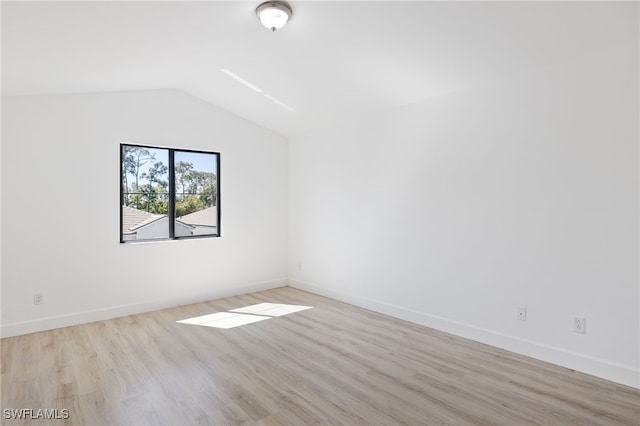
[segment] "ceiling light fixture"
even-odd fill
[[[274,31],[283,27],[292,16],[292,9],[286,2],[280,1],[268,1],[259,5],[256,9],[256,14],[263,26]]]

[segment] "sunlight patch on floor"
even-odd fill
[[[294,305],[270,303],[261,303],[231,310],[227,312],[220,312],[177,321],[179,323],[211,327],[224,329],[228,329],[261,321],[313,308],[309,306]]]
[[[266,303],[261,303],[254,305],[230,310],[230,312],[235,312],[252,314],[265,315],[272,317],[277,317],[313,308],[309,306],[291,305],[286,304]]]
[[[218,328],[226,329],[270,319],[272,318],[267,316],[250,315],[226,312],[216,313],[178,321],[177,322],[181,323],[204,326]]]

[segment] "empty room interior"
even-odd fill
[[[1,1],[1,422],[8,425],[526,425],[640,425],[640,2],[434,1],[257,1]]]

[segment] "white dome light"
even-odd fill
[[[274,31],[283,27],[288,21],[292,15],[291,7],[287,3],[280,1],[268,1],[259,5],[256,9],[256,13],[262,24],[267,28]]]

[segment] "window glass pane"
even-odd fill
[[[180,151],[175,151],[174,157],[175,165],[175,237],[206,235],[218,235],[218,219],[217,214],[218,196],[217,171],[218,155],[213,153],[207,153]]]
[[[168,214],[169,196],[169,151],[165,149],[122,145],[121,159],[122,163],[122,241],[164,239],[169,238]]]

